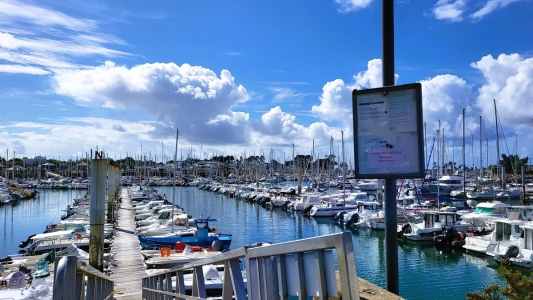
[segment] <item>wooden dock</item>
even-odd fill
[[[122,189],[121,193],[122,201],[118,210],[118,222],[115,230],[116,234],[113,244],[111,252],[116,253],[115,258],[115,266],[110,267],[111,272],[109,279],[114,281],[114,298],[126,300],[135,299],[142,299],[141,293],[142,279],[146,274],[144,266],[142,262],[142,258],[138,239],[134,232],[135,225],[135,221],[131,211],[132,205],[131,205],[127,189]]]

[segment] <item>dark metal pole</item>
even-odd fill
[[[387,290],[392,293],[399,295],[398,272],[398,256],[397,225],[396,186],[396,179],[385,179],[385,196],[384,201],[385,205],[385,235],[386,257],[386,276]],[[382,63],[383,75],[383,86],[390,86],[395,85],[394,58],[394,17],[393,0],[382,0],[382,21],[383,59]]]

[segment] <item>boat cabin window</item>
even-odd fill
[[[475,210],[475,213],[484,214],[503,214],[507,211],[506,210],[504,207],[496,208],[478,207],[477,207]]]
[[[208,224],[205,222],[198,222],[197,221],[196,226],[199,229],[203,229],[208,228]]]
[[[509,237],[510,233],[510,224],[498,222],[496,222],[496,241],[500,241],[504,240],[505,236]],[[505,232],[506,231],[509,233],[505,234]]]
[[[525,231],[525,237],[524,235],[526,249],[533,250],[533,230],[530,229]]]
[[[513,225],[514,229],[514,232],[518,234],[521,234],[523,230],[518,224],[514,224],[516,225]]]
[[[498,208],[494,208],[492,213],[495,214],[505,214],[507,210],[505,207],[500,207]]]

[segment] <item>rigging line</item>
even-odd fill
[[[516,160],[518,158],[512,156],[510,151],[506,140],[504,131],[503,130],[499,116],[498,114],[497,117],[499,122],[499,126],[501,129],[502,134],[504,139],[504,141],[507,151],[510,155],[510,157],[512,160]],[[513,172],[516,172],[515,168],[514,164],[515,166],[516,161],[514,161],[511,165],[511,170],[512,168]],[[500,159],[499,157],[498,159]]]

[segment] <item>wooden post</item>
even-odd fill
[[[117,185],[119,173],[120,172],[119,168],[113,165],[109,165],[108,170],[108,177],[107,200],[107,223],[114,223],[115,216],[114,215],[114,207],[116,203],[117,188],[119,187]]]
[[[89,264],[94,268],[103,271],[103,257],[105,214],[105,206],[107,165],[107,161],[104,157],[103,152],[95,152],[95,157],[91,163],[92,168],[91,173],[90,200],[90,224],[91,228],[90,233],[89,260]]]

